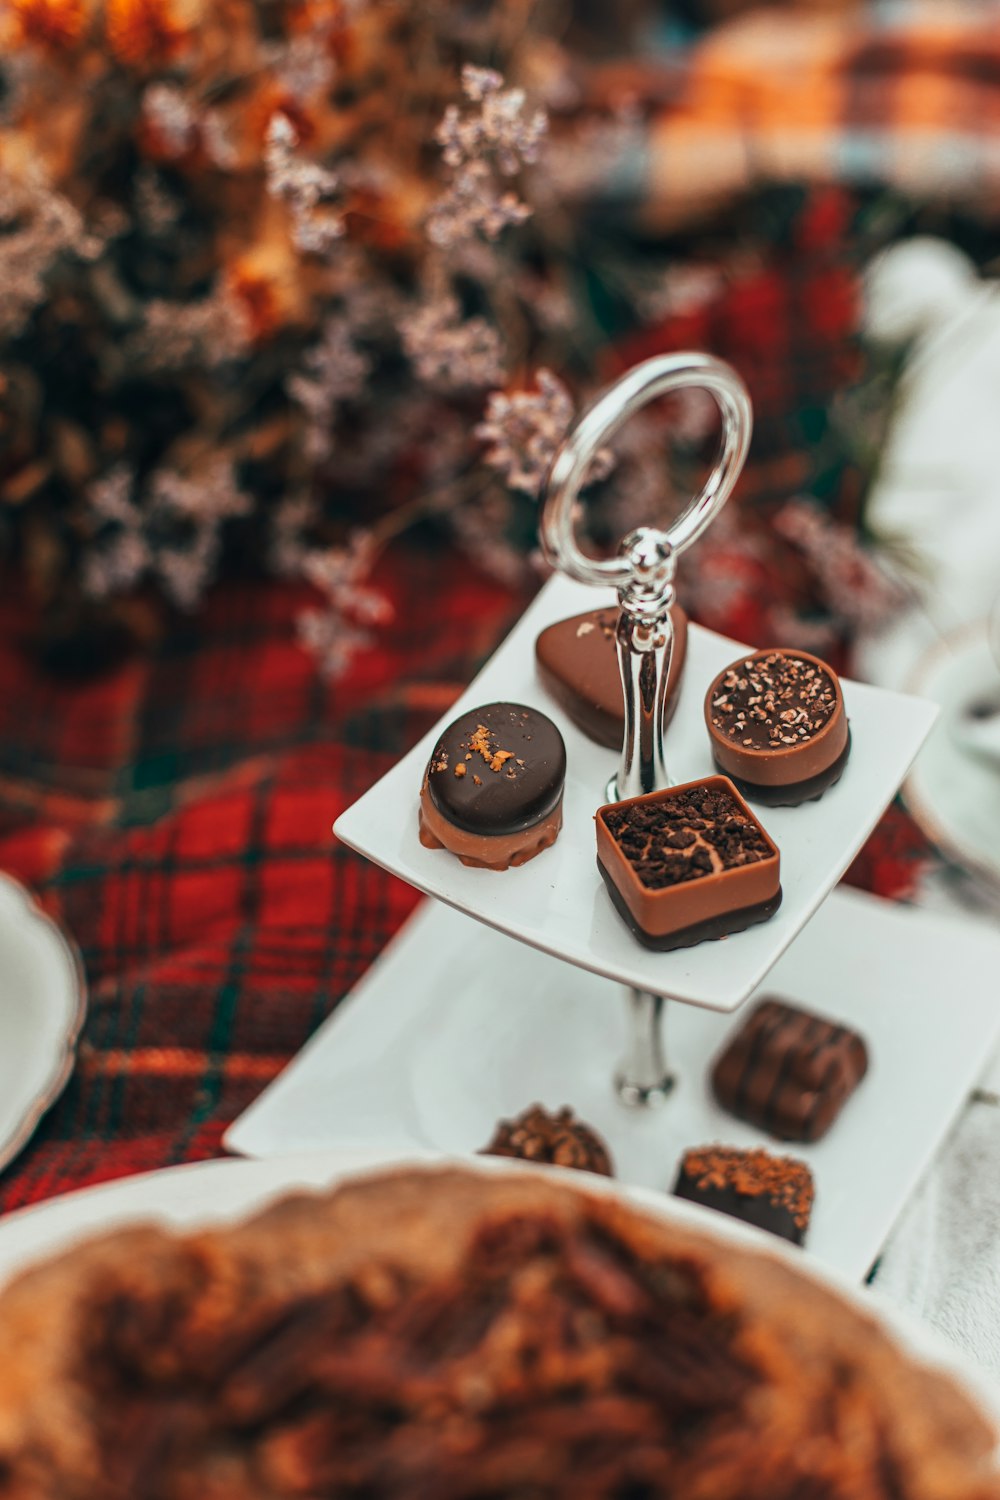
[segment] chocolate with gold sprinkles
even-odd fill
[[[812,1173],[806,1164],[794,1158],[775,1156],[762,1149],[743,1150],[724,1146],[709,1146],[685,1151],[674,1188],[675,1196],[710,1207],[800,1245],[805,1241],[815,1195]]]
[[[561,811],[567,756],[560,731],[547,716],[522,704],[498,702],[471,709],[448,726],[440,737],[427,766],[420,798],[420,839],[427,848],[444,848],[457,855],[465,864],[501,870],[526,862],[554,842],[561,826]]]

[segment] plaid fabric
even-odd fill
[[[302,592],[283,586],[228,586],[218,590],[204,615],[147,655],[92,683],[64,685],[40,674],[21,649],[24,609],[8,596],[0,609],[0,866],[25,881],[76,938],[90,984],[90,1010],[73,1079],[25,1153],[0,1181],[0,1208],[6,1209],[95,1181],[218,1153],[221,1132],[301,1046],[340,997],[353,985],[417,901],[415,892],[334,844],[332,821],[442,714],[526,602],[447,559],[411,552],[378,577],[396,606],[396,621],[341,681],[326,687],[294,639],[294,615],[303,602]]]
[[[223,1130],[300,1047],[357,979],[416,903],[413,891],[333,843],[330,825],[444,711],[527,602],[447,556],[399,547],[376,579],[396,603],[396,621],[338,683],[325,687],[293,639],[301,592],[280,585],[225,585],[194,622],[102,678],[66,685],[43,675],[22,648],[26,608],[10,591],[0,598],[0,865],[30,885],[83,949],[91,1007],[74,1076],[26,1151],[0,1180],[0,1211],[110,1177],[217,1154]],[[997,162],[980,160],[1000,76],[1000,35],[950,28],[920,31],[921,6],[906,37],[874,18],[863,33],[840,18],[784,17],[779,51],[761,57],[759,23],[750,20],[712,37],[698,49],[647,143],[647,222],[676,224],[681,204],[706,207],[762,178],[907,182],[916,151],[925,164],[977,152],[982,212],[991,213]],[[728,356],[747,378],[756,407],[756,439],[740,502],[764,504],[802,491],[825,498],[848,520],[859,490],[849,456],[830,437],[829,406],[858,371],[856,287],[844,255],[854,203],[839,187],[823,188],[806,197],[766,250],[730,272],[723,294],[616,347],[609,370],[661,348],[700,347]],[[850,877],[889,896],[907,894],[928,851],[904,815],[893,810]],[[753,581],[758,594],[801,587],[798,580],[762,574]],[[754,618],[726,620],[730,633],[754,640]]]
[[[925,202],[971,207],[978,221],[995,219],[1000,208],[1000,155],[995,147],[1000,110],[1000,30],[993,4],[907,2],[819,10],[754,12],[712,33],[692,48],[639,152],[634,148],[610,177],[615,184],[641,185],[645,221],[650,227],[675,229],[731,200],[734,195],[761,183],[841,183],[861,189],[876,185]]]

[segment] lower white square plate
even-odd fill
[[[617,1103],[610,1080],[624,1042],[624,1007],[619,989],[433,904],[420,910],[294,1062],[229,1130],[224,1143],[234,1152],[261,1157],[338,1147],[375,1161],[427,1152],[469,1155],[487,1142],[498,1120],[538,1100],[553,1108],[568,1103],[607,1138],[624,1183],[670,1190],[682,1149],[714,1141],[790,1152],[810,1162],[818,1194],[806,1249],[824,1264],[857,1279],[866,1275],[907,1198],[986,1064],[1000,1034],[995,978],[1000,969],[1000,938],[984,925],[944,918],[841,889],[829,899],[781,959],[763,988],[856,1027],[870,1046],[871,1070],[825,1139],[814,1146],[781,1146],[718,1109],[706,1085],[708,1062],[741,1019],[679,1004],[668,1008],[667,1049],[681,1081],[661,1110],[635,1113]]]
[[[936,717],[937,707],[925,701],[847,681],[843,685],[854,745],[841,781],[818,800],[795,808],[760,809],[761,820],[781,851],[782,906],[771,920],[726,939],[671,953],[652,952],[640,945],[615,911],[597,871],[593,813],[605,800],[604,788],[618,765],[615,753],[592,743],[568,720],[537,680],[533,647],[540,629],[557,620],[612,602],[614,597],[557,576],[548,583],[516,627],[449,714],[338,821],[334,831],[344,842],[413,885],[485,923],[571,963],[636,987],[720,1010],[732,1010],[750,994],[843,873],[897,789]],[[442,728],[462,711],[497,700],[522,702],[543,709],[561,728],[568,756],[563,829],[554,846],[522,867],[502,872],[465,868],[451,853],[423,848],[418,839],[417,800],[426,764]],[[703,699],[713,677],[745,648],[693,625],[680,699],[666,738],[667,769],[677,783],[715,774],[703,713]]]

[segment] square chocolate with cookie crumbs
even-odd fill
[[[772,916],[781,902],[779,850],[728,777],[714,777],[604,806],[596,814],[598,867],[616,909],[645,947],[671,950],[737,932]]]

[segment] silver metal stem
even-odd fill
[[[614,1085],[619,1098],[625,1105],[635,1108],[649,1108],[661,1105],[675,1086],[676,1078],[669,1070],[664,1043],[664,1029],[667,1001],[662,997],[635,989],[626,990],[629,1036],[626,1054],[614,1080]]]
[[[625,727],[622,754],[611,800],[620,800],[662,789],[673,784],[665,765],[663,735],[666,695],[674,644],[674,629],[669,609],[675,597],[672,583],[664,591],[655,613],[637,610],[630,600],[623,601],[616,634],[619,664],[623,686]]]
[[[727,364],[700,354],[661,355],[634,368],[598,397],[563,443],[546,480],[540,536],[545,554],[553,565],[580,582],[617,589],[621,611],[616,636],[624,696],[625,720],[623,748],[617,775],[607,786],[607,801],[620,800],[664,789],[672,784],[664,759],[663,736],[664,708],[673,648],[673,627],[669,612],[675,598],[674,579],[677,556],[699,538],[730,495],[745,461],[752,429],[751,401],[741,380]],[[587,481],[594,455],[625,421],[649,402],[669,392],[694,386],[709,391],[719,406],[722,422],[720,452],[704,486],[666,531],[642,526],[623,539],[616,558],[595,559],[581,549],[575,536],[578,494]],[[619,1097],[628,1105],[646,1107],[663,1101],[675,1084],[666,1062],[662,1031],[666,1000],[650,992],[628,990],[630,1041],[627,1056],[614,1081]]]

